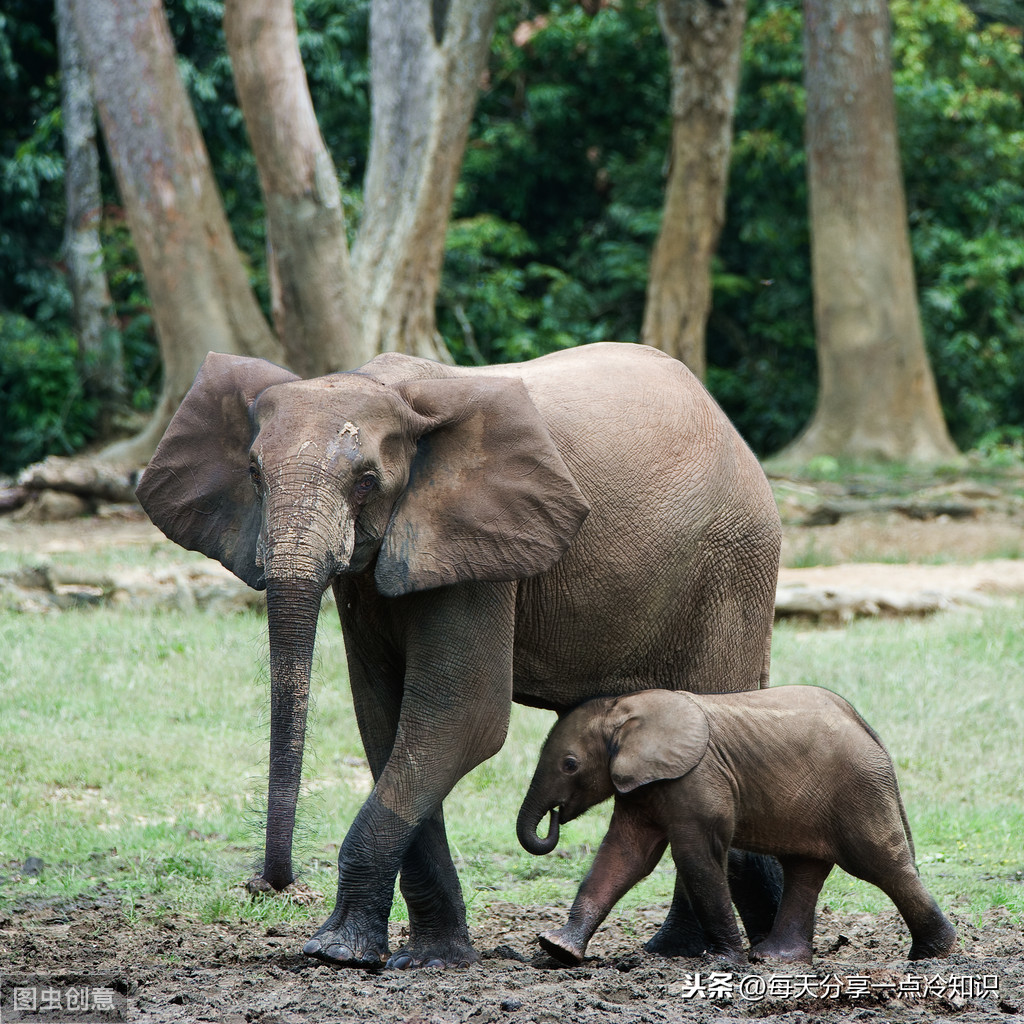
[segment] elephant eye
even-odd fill
[[[358,502],[364,502],[375,489],[378,485],[377,479],[372,473],[367,473],[360,477],[356,483],[353,492],[354,499]]]
[[[565,774],[573,774],[577,772],[579,768],[579,763],[576,758],[569,754],[562,762],[562,769]]]
[[[262,486],[262,476],[259,468],[256,463],[250,463],[249,468],[249,476],[256,493],[259,494]]]

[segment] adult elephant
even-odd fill
[[[445,835],[441,803],[460,777],[502,747],[513,701],[563,712],[587,697],[652,687],[727,692],[766,685],[780,538],[778,511],[758,462],[704,388],[682,364],[648,347],[601,343],[518,364],[464,369],[395,354],[381,355],[357,370],[305,381],[263,360],[209,354],[138,486],[138,496],[155,524],[177,543],[218,559],[248,584],[267,591],[271,680],[271,725],[268,812],[263,880],[279,890],[292,881],[291,843],[301,770],[312,653],[322,593],[332,585],[343,626],[355,712],[375,785],[341,845],[336,909],[304,949],[307,954],[339,964],[378,965],[388,954],[387,923],[397,873],[410,913],[410,943],[387,962],[396,967],[474,962],[461,893]],[[694,919],[681,895],[650,948],[681,953],[694,945]],[[753,898],[747,932],[769,929],[778,894],[766,890]]]

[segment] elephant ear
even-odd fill
[[[524,384],[516,378],[460,378],[411,381],[398,385],[399,393],[428,426],[419,438],[407,487],[395,507],[377,561],[376,580],[379,591],[388,597],[460,582],[521,580],[548,570],[565,552],[590,509],[560,455]]]
[[[702,760],[709,743],[709,726],[703,709],[685,693],[663,690],[651,690],[629,695],[620,699],[611,713],[613,717],[611,740],[610,772],[615,789],[620,793],[626,793],[652,782],[677,778],[687,774]]]
[[[216,559],[251,587],[264,589],[263,568],[256,563],[256,545],[260,529],[260,509],[249,476],[248,461],[253,432],[250,408],[257,395],[270,386],[300,379],[288,371],[262,359],[209,353],[169,425],[135,492],[152,522],[177,544]]]

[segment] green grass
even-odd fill
[[[934,465],[920,464],[869,462],[826,456],[816,457],[805,463],[794,463],[777,456],[763,461],[767,473],[773,477],[808,483],[839,483],[862,494],[891,495],[909,494],[924,487],[938,485],[944,482],[969,481],[1001,487],[1019,496],[1024,494],[1024,460],[1018,448],[1001,448],[985,453],[977,450],[955,458],[947,463]]]
[[[0,877],[0,902],[116,892],[131,915],[181,913],[205,921],[229,919],[324,919],[326,907],[247,897],[241,886],[260,858],[266,765],[268,681],[265,624],[258,616],[102,609],[41,616],[0,613]],[[926,883],[943,903],[974,913],[999,904],[1024,917],[1024,775],[1024,635],[1020,604],[918,620],[858,622],[841,631],[781,625],[775,633],[773,681],[824,685],[848,697],[878,729],[896,761]],[[516,707],[504,750],[465,778],[446,803],[446,821],[472,919],[494,901],[567,907],[607,824],[608,805],[564,827],[558,852],[534,858],[517,847],[514,820],[552,714]],[[348,693],[340,628],[331,612],[322,616],[296,853],[305,881],[333,900],[338,844],[370,787]],[[877,910],[889,905],[879,891],[835,871],[824,897],[835,908]],[[674,875],[667,860],[615,912],[622,914],[670,898]],[[20,866],[33,855],[47,864],[40,877],[23,877]]]

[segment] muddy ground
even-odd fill
[[[563,912],[493,903],[473,933],[482,961],[466,970],[371,973],[333,968],[304,959],[299,950],[307,935],[302,925],[253,928],[229,922],[206,925],[183,919],[147,920],[144,905],[135,907],[139,920],[129,925],[115,899],[71,906],[28,906],[0,917],[0,943],[4,956],[4,1011],[10,1006],[12,987],[31,985],[35,974],[52,987],[103,983],[119,993],[119,1009],[85,1019],[157,1022],[225,1021],[234,1024],[298,1024],[303,1021],[504,1024],[576,1024],[607,1020],[626,1024],[683,1020],[702,1022],[754,1018],[798,1024],[858,1021],[924,1022],[951,1017],[964,1024],[1011,1018],[1024,1010],[1024,946],[1020,926],[991,911],[979,921],[949,908],[962,936],[962,951],[945,960],[910,963],[904,959],[909,936],[896,913],[839,915],[820,907],[814,965],[733,965],[706,959],[666,959],[644,954],[635,937],[611,919],[591,943],[591,955],[580,968],[562,968],[538,950],[534,936]],[[643,913],[651,934],[666,909],[655,907]]]
[[[309,930],[305,925],[260,926],[155,917],[139,902],[129,922],[117,898],[101,896],[75,905],[39,902],[0,910],[0,1020],[223,1021],[233,1024],[297,1024],[302,1021],[491,1024],[696,1021],[702,1023],[751,1018],[799,1024],[863,1021],[921,1022],[952,1018],[964,1024],[1009,1019],[1024,1012],[1024,936],[1020,925],[997,909],[978,917],[966,907],[946,907],[961,935],[961,949],[946,960],[911,963],[904,958],[910,941],[898,914],[838,914],[820,907],[814,965],[732,965],[710,960],[669,960],[644,954],[640,945],[658,926],[667,908],[655,906],[628,920],[613,915],[591,943],[589,958],[581,968],[562,968],[539,951],[536,932],[562,922],[564,910],[493,903],[480,913],[472,935],[483,960],[466,970],[402,972],[339,970],[306,959],[299,952]],[[902,510],[844,512],[837,523],[810,523],[796,504],[786,518],[786,549],[792,560],[811,550],[826,560],[843,561],[856,551],[877,550],[879,556],[930,559],[936,554],[988,559],[1022,543],[1024,520],[1018,502],[962,515],[941,512],[924,521]],[[133,518],[116,515],[88,526],[0,522],[0,546],[51,554],[83,544],[155,542],[149,526]],[[30,989],[38,1005],[83,986],[113,993],[112,1002],[88,1013],[35,1013],[23,1008]],[[864,570],[836,565],[830,571],[833,582],[856,577]],[[971,569],[948,566],[945,576],[961,588]],[[898,586],[899,566],[890,566],[892,585]],[[13,1010],[18,989],[24,1012]],[[397,929],[392,935],[393,948],[403,940]]]

